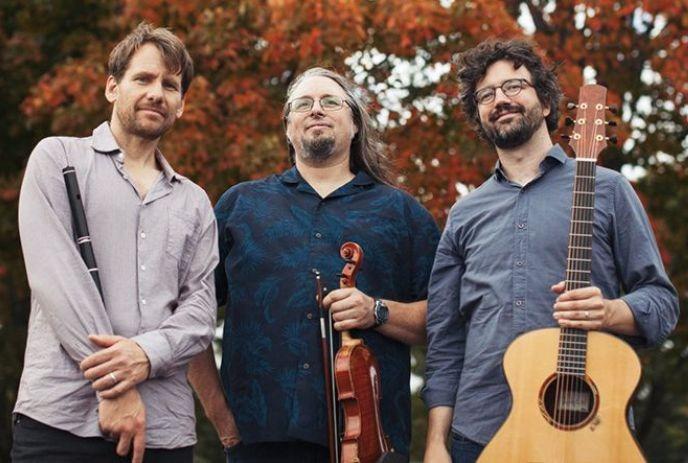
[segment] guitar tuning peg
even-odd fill
[[[606,124],[611,127],[616,127],[618,125],[617,122],[612,120],[613,121],[607,121]]]
[[[571,126],[575,125],[575,120],[570,117],[566,117],[565,121],[565,125],[567,126]]]
[[[606,138],[609,142],[613,144],[617,144],[618,140],[616,136],[609,136],[611,137],[606,137]]]
[[[570,103],[567,103],[567,109],[570,110],[577,108],[578,108],[578,105],[572,102],[568,102]]]
[[[609,105],[604,108],[610,111],[610,112],[614,114],[618,114],[618,106],[614,105]]]
[[[566,134],[562,134],[560,137],[565,140],[570,140],[571,138],[571,136]]]

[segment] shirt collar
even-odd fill
[[[280,180],[284,183],[291,184],[297,184],[302,183],[303,179],[295,165],[293,167],[283,173],[279,176]],[[364,186],[369,185],[374,183],[373,179],[364,171],[360,170],[352,181],[352,184],[358,186]]]
[[[107,121],[105,121],[93,130],[91,146],[97,152],[103,154],[112,155],[119,164],[123,164],[124,160],[124,155],[121,149],[117,143]],[[155,156],[158,164],[161,168],[166,180],[170,182],[174,180],[180,181],[184,177],[175,172],[157,147],[156,149]]]
[[[553,167],[557,163],[561,165],[565,164],[568,158],[567,154],[559,144],[555,144],[548,152],[547,154],[540,164],[540,170],[543,174]],[[502,168],[499,160],[497,160],[494,170],[496,178],[501,181],[508,181],[508,180]]]
[[[121,150],[116,141],[108,123],[106,120],[93,130],[91,146],[97,152],[104,154],[110,154],[121,153]]]

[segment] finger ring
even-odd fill
[[[589,311],[585,311],[585,313],[584,314],[586,319],[589,319],[590,318],[590,314]]]
[[[116,377],[114,372],[111,372],[107,375],[111,378],[113,385],[117,383],[118,382],[117,377]]]

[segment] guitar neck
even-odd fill
[[[580,160],[576,160],[576,169],[574,181],[573,198],[569,236],[569,240],[565,286],[567,291],[584,287],[590,286],[591,282],[590,274],[591,270],[592,246],[592,236],[594,216],[595,190],[595,180],[596,166],[594,160]]]
[[[592,239],[594,215],[596,163],[599,153],[606,147],[605,124],[605,116],[607,91],[605,87],[597,85],[587,85],[580,88],[576,117],[571,123],[577,127],[570,137],[570,145],[576,154],[576,168],[574,182],[565,285],[565,291],[591,286]],[[588,332],[577,328],[562,328],[561,333],[557,369],[559,373],[579,375],[585,375]]]

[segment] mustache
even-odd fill
[[[136,108],[139,110],[148,110],[156,112],[162,115],[162,116],[166,116],[167,115],[167,111],[162,106],[150,105],[141,105]]]
[[[507,113],[514,113],[525,114],[525,107],[519,104],[506,103],[502,103],[495,107],[489,117],[490,122],[495,122],[498,118]]]

